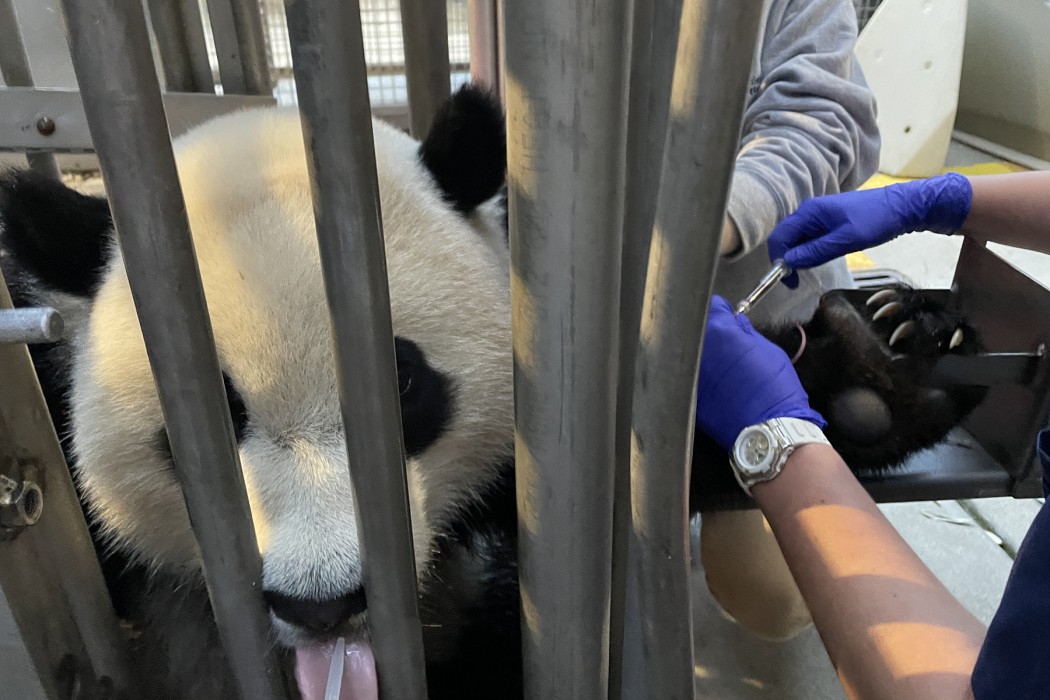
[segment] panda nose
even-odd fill
[[[274,591],[264,591],[264,598],[275,614],[284,621],[315,633],[327,633],[346,620],[365,611],[367,605],[363,587],[359,587],[337,598],[320,600],[290,596]]]

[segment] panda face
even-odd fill
[[[203,125],[175,143],[177,161],[264,566],[264,585],[282,641],[295,644],[363,611],[361,556],[349,470],[374,468],[373,464],[348,464],[300,123],[295,110],[242,111]],[[475,201],[493,195],[503,180],[502,165],[494,187],[480,189],[469,177],[471,162],[456,163],[455,140],[468,136],[453,109],[440,116],[424,146],[379,121],[374,129],[417,569],[423,585],[438,535],[459,508],[479,496],[513,452],[512,389],[508,254],[498,206]],[[164,429],[160,408],[122,259],[113,245],[83,331],[76,337],[69,399],[76,470],[88,503],[115,544],[146,563],[192,577],[199,576],[199,559]]]

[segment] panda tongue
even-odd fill
[[[296,650],[296,666],[295,673],[303,700],[378,700],[377,680],[373,653],[369,646],[359,643],[345,644],[344,640],[340,639],[333,643],[300,646]],[[343,652],[337,656],[336,651]]]

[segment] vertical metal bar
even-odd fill
[[[487,86],[497,94],[501,91],[498,60],[498,32],[496,0],[468,0],[467,4],[471,78],[473,82]]]
[[[180,14],[183,19],[183,27],[195,82],[200,92],[215,92],[215,78],[210,57],[204,24],[206,20],[198,0],[178,0],[180,8]]]
[[[258,0],[209,0],[208,9],[218,61],[221,80],[224,94],[268,95],[272,93],[272,83],[267,59],[265,38],[260,8]]]
[[[400,0],[400,9],[404,51],[410,122],[410,133],[417,138],[422,138],[427,134],[434,115],[450,94],[450,79],[447,28],[447,11],[445,0]]]
[[[270,624],[261,589],[261,562],[235,443],[211,327],[169,137],[141,4],[124,0],[63,0],[70,48],[92,137],[97,151],[119,241],[190,518],[201,551],[204,574],[220,634],[241,698],[285,698],[282,673],[268,635]]]
[[[184,0],[147,0],[150,19],[160,54],[166,90],[174,92],[214,92],[214,85],[204,37],[201,14],[197,3]]]
[[[255,95],[270,95],[273,88],[267,55],[266,42],[262,19],[260,4],[258,0],[230,0],[239,54],[245,81],[245,93]]]
[[[347,446],[364,561],[364,579],[381,696],[409,700],[427,696],[401,428],[393,336],[374,147],[358,0],[285,0],[296,83],[311,176],[316,225],[332,325]]]
[[[0,0],[0,74],[8,87],[33,87],[34,83],[12,0]],[[54,153],[28,152],[26,156],[30,166],[33,170],[58,180],[61,175]]]
[[[634,374],[645,277],[659,185],[682,0],[654,0],[650,2],[635,2],[633,7],[625,201],[623,253],[621,277],[619,354],[620,359],[617,409],[616,482],[614,520],[612,619],[610,645],[610,699],[644,697],[641,659],[642,647],[636,569],[630,564],[637,558],[637,545],[631,527],[630,453]]]
[[[748,80],[763,3],[728,0],[684,0],[681,19],[659,193],[645,285],[633,398],[631,487],[634,535],[637,539],[637,561],[646,692],[649,697],[674,699],[694,697],[692,622],[689,590],[688,493],[700,352],[719,249],[719,238],[739,136]]]
[[[505,25],[505,5],[504,0],[495,0],[496,10],[496,21],[497,29],[496,33],[497,47],[496,64],[499,83],[499,96],[504,108],[506,105],[506,86],[505,79],[506,57],[506,42],[504,29]]]
[[[613,0],[535,0],[506,4],[507,69],[505,75],[509,140],[509,206],[512,276],[517,493],[526,698],[607,698],[614,440],[617,363],[616,357],[626,124],[627,4]]]
[[[0,522],[0,607],[5,599],[33,667],[24,669],[24,673],[35,673],[47,697],[59,697],[57,670],[70,660],[79,673],[82,688],[90,694],[92,685],[106,678],[130,698],[137,695],[128,661],[126,639],[121,635],[82,511],[25,344],[0,344],[0,475],[20,481],[27,477],[40,486],[39,520],[19,532],[3,532]],[[0,313],[7,313],[12,303],[3,276],[0,272]],[[10,689],[11,680],[0,680],[0,696]]]

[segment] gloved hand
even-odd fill
[[[972,186],[965,177],[954,172],[936,177],[892,185],[876,189],[849,192],[810,199],[802,203],[796,212],[786,218],[772,231],[767,244],[771,261],[782,257],[791,269],[805,269],[823,264],[841,256],[887,242],[904,233],[925,230],[951,235],[961,227],[969,213],[972,197]],[[795,288],[799,281],[796,273],[783,280],[791,288]]]
[[[713,296],[708,320],[699,375],[697,407],[697,426],[729,451],[743,428],[775,418],[791,417],[809,420],[823,429],[827,422],[809,406],[808,397],[786,353],[754,329],[745,315],[734,316],[729,303],[723,297]]]

